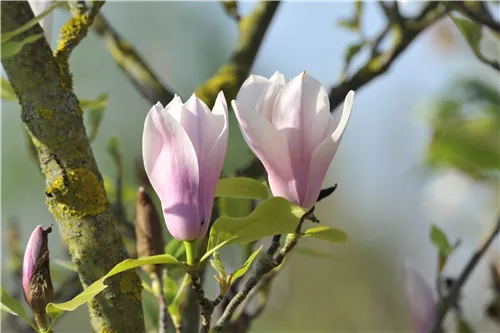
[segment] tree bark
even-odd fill
[[[72,79],[65,65],[54,58],[47,41],[43,38],[35,42],[24,46],[20,53],[10,58],[2,59],[2,63],[21,105],[21,117],[33,141],[46,182],[45,196],[47,205],[62,229],[72,260],[76,264],[81,282],[85,288],[106,273],[115,265],[128,257],[127,253],[111,212],[106,192],[84,128],[81,108],[78,100],[72,89]],[[140,280],[134,270],[121,274],[109,280],[109,287],[89,303],[92,327],[95,332],[145,332],[141,301],[141,287]],[[1,1],[1,23],[2,33],[13,31],[27,23],[34,16],[27,1]],[[43,32],[38,24],[12,39],[21,40]]]

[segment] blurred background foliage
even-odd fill
[[[269,306],[253,327],[254,332],[410,331],[409,309],[402,292],[403,262],[411,262],[431,283],[436,272],[436,252],[428,236],[431,223],[437,224],[453,239],[462,239],[461,244],[449,261],[444,274],[454,277],[491,227],[499,208],[500,128],[499,74],[477,60],[454,22],[447,17],[428,30],[408,48],[387,73],[357,91],[353,115],[342,143],[325,181],[325,187],[338,183],[337,192],[316,207],[321,223],[346,229],[351,239],[346,246],[304,241],[273,285]],[[226,61],[236,41],[237,27],[218,2],[108,2],[102,10],[112,25],[140,51],[160,78],[185,99]],[[74,52],[71,63],[76,92],[82,102],[88,134],[111,200],[116,203],[117,191],[121,191],[127,218],[133,219],[136,188],[142,181],[137,166],[141,161],[141,140],[144,117],[151,107],[124,76],[97,35],[91,32]],[[362,47],[373,32],[382,28],[384,20],[375,4],[285,2],[279,8],[255,62],[253,73],[270,76],[277,70],[291,78],[304,69],[328,87],[369,56]],[[9,89],[2,89],[1,137],[2,175],[2,284],[21,299],[18,271],[23,250],[32,229],[39,224],[47,225],[55,222],[44,204],[44,184],[19,117],[19,106],[9,98]],[[466,318],[476,331],[493,332],[496,326],[484,311],[492,292],[490,288],[489,261],[500,261],[496,242],[463,291],[463,304]],[[252,154],[245,144],[235,120],[231,115],[230,140],[223,175],[229,176],[252,160]],[[53,262],[67,263],[68,257],[62,241],[55,233],[50,236],[53,278],[56,290],[77,275]],[[87,309],[83,308],[62,318],[55,327],[58,332],[89,332]],[[250,201],[232,199],[219,202],[223,214],[239,216],[250,209]],[[480,49],[491,59],[500,59],[497,35],[485,35]],[[242,248],[231,247],[221,255],[230,272],[242,262]],[[156,323],[155,300],[144,291],[146,322]],[[218,290],[210,269],[207,273],[208,294],[213,298]],[[55,13],[56,28],[62,25],[70,15],[59,8]],[[17,332],[15,321],[2,319],[3,332]],[[402,12],[414,13],[420,6],[415,2],[400,4]],[[239,9],[241,14],[248,13],[255,4],[242,2]]]

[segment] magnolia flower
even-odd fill
[[[226,101],[222,92],[218,96],[212,112],[194,93],[184,105],[177,95],[165,108],[159,103],[152,107],[147,116],[145,121],[142,146],[145,169],[151,183],[161,201],[163,212],[168,230],[177,240],[192,240],[201,238],[206,234],[210,221],[216,186],[221,172],[226,151],[228,136],[228,118]]]
[[[45,313],[45,306],[53,300],[53,288],[50,273],[48,241],[48,235],[52,230],[52,226],[45,229],[40,225],[35,228],[31,235],[25,251],[23,263],[23,272],[22,281],[24,298],[35,314],[40,313]]]
[[[407,265],[405,269],[404,290],[410,307],[412,320],[415,333],[427,333],[433,324],[436,308],[436,304],[432,288],[418,272]]]
[[[331,114],[327,92],[319,82],[304,72],[291,80],[287,80],[281,73],[277,72],[269,79],[260,76],[252,75],[245,81],[232,105],[245,137],[251,148],[263,164],[267,171],[269,184],[273,195],[283,197],[304,208],[311,208],[315,204],[328,168],[340,143],[341,138],[348,121],[352,108],[354,92],[350,91],[347,95],[341,115],[337,122]]]
[[[44,31],[45,36],[48,43],[50,46],[52,39],[53,16],[53,14],[51,13],[38,22]],[[35,17],[39,15],[44,11],[50,6],[52,1],[48,0],[44,1],[40,0],[38,1],[28,1]]]

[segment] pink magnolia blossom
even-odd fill
[[[52,40],[53,18],[53,12],[46,16],[41,20],[39,22],[40,26],[43,28],[45,37],[49,45],[51,44]],[[52,1],[48,0],[42,1],[44,0],[40,0],[36,1],[28,1],[35,17],[39,15],[44,11],[51,5]]]
[[[277,72],[269,79],[260,76],[252,75],[245,81],[232,105],[245,137],[251,148],[266,168],[270,187],[274,196],[284,197],[291,202],[304,208],[311,208],[316,202],[327,171],[340,143],[345,128],[351,113],[354,92],[350,91],[347,95],[341,114],[337,121],[330,113],[330,106],[327,92],[319,82],[304,72],[289,81],[281,73]]]
[[[433,324],[436,308],[436,304],[432,288],[418,272],[406,264],[405,270],[404,289],[410,308],[414,331],[416,333],[427,333]]]
[[[221,172],[226,151],[228,138],[228,117],[226,101],[222,92],[218,96],[212,112],[194,93],[184,105],[177,95],[165,108],[159,103],[152,107],[147,116],[145,121],[142,146],[145,169],[152,185],[161,201],[164,216],[168,230],[177,240],[192,240],[201,238],[206,234],[210,221],[216,186]]]

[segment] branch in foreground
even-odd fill
[[[263,277],[274,269],[282,264],[286,256],[296,245],[302,234],[301,230],[304,222],[309,219],[316,220],[314,216],[314,207],[302,216],[294,234],[288,235],[284,244],[275,257],[274,256],[277,251],[278,251],[280,235],[274,236],[272,242],[265,255],[258,260],[256,266],[254,275],[248,279],[243,287],[233,298],[229,303],[216,325],[210,330],[210,333],[219,333],[227,326],[238,307],[245,299],[252,290],[259,282]]]
[[[109,23],[102,14],[98,14],[95,18],[92,28],[105,42],[111,55],[125,74],[142,95],[146,99],[152,104],[156,104],[159,100],[164,105],[168,104],[174,97],[173,93],[166,87],[156,75],[146,61],[129,42],[126,41]]]
[[[264,1],[258,3],[255,10],[250,14],[238,21],[239,35],[237,43],[229,61],[219,69],[217,73],[200,87],[197,90],[198,96],[211,108],[215,102],[216,97],[222,89],[228,101],[235,98],[240,87],[247,78],[266,32],[280,3],[279,1]]]
[[[45,39],[40,39],[34,43],[25,45],[19,53],[9,58],[2,59],[2,63],[22,108],[21,117],[28,131],[36,149],[41,168],[46,180],[46,201],[49,209],[61,226],[71,257],[77,268],[81,282],[85,288],[104,275],[128,256],[121,238],[117,231],[100,174],[87,138],[83,122],[82,111],[77,98],[72,91],[71,77],[66,62],[60,62],[61,58],[54,58],[51,50]],[[145,332],[140,296],[140,280],[135,272],[130,271],[109,280],[109,287],[88,304],[94,331],[136,332]],[[34,17],[27,1],[1,1],[1,27],[4,32],[12,31],[21,27]],[[38,24],[14,38],[19,41],[43,32]]]
[[[453,306],[456,302],[462,288],[472,272],[475,268],[493,241],[500,231],[500,216],[494,229],[486,241],[474,254],[469,260],[462,272],[454,284],[449,294],[438,308],[434,324],[431,332],[436,333],[441,332],[442,323],[447,313]]]

